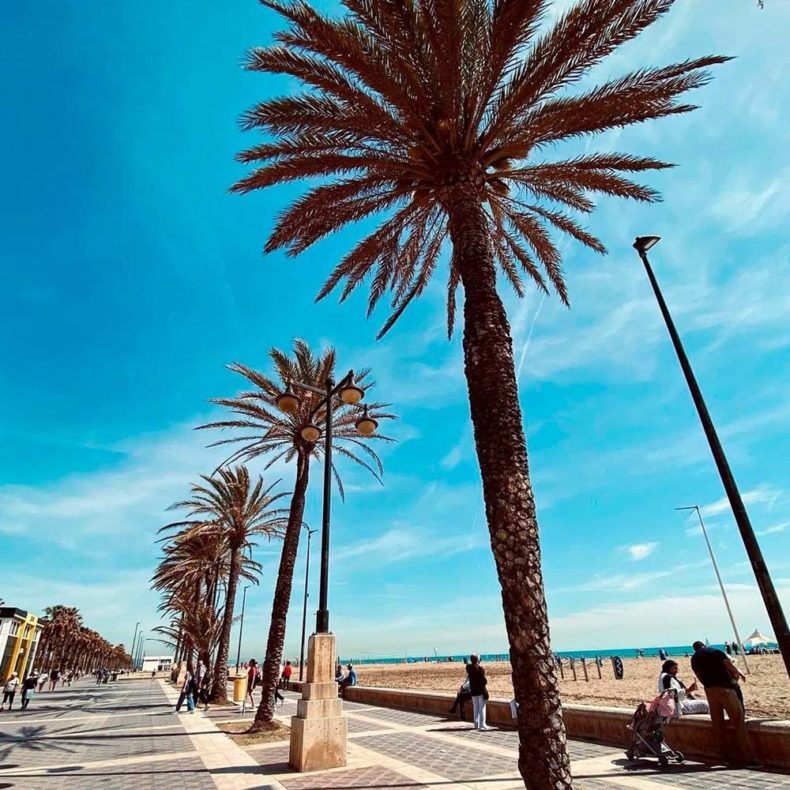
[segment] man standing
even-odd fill
[[[702,642],[697,640],[693,645],[694,653],[691,659],[692,670],[704,687],[709,707],[713,733],[721,756],[726,758],[727,750],[724,729],[724,714],[725,710],[734,729],[741,752],[747,766],[756,766],[745,724],[745,713],[738,681],[746,679],[723,651],[707,646]]]
[[[21,707],[24,711],[28,707],[30,700],[34,693],[38,683],[38,674],[34,668],[30,675],[22,682],[22,696]]]

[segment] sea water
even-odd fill
[[[681,645],[679,646],[662,646],[642,648],[596,649],[571,651],[557,651],[556,655],[562,658],[587,659],[593,659],[597,657],[607,658],[613,656],[618,656],[622,658],[637,658],[641,655],[645,658],[657,658],[661,647],[673,658],[683,657],[686,653],[690,656],[693,652],[691,645]],[[394,664],[431,662],[438,663],[453,662],[462,663],[468,659],[469,654],[447,655],[423,655],[413,656],[405,654],[401,656],[377,657],[372,656],[344,658],[340,661],[344,664],[350,663],[362,665],[367,664]],[[479,656],[482,663],[509,660],[508,651],[500,653],[486,653]],[[724,650],[724,644],[712,644],[709,646]],[[769,649],[775,645],[768,645]]]

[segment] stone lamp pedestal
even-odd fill
[[[313,635],[309,638],[306,680],[302,687],[302,697],[297,704],[297,713],[291,720],[290,752],[289,765],[297,771],[306,772],[346,766],[347,757],[347,719],[342,713],[342,703],[338,696],[338,686],[334,678],[334,663],[336,655],[336,642],[334,634],[322,633]]]

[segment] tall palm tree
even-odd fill
[[[457,287],[463,286],[464,360],[491,543],[499,577],[519,711],[520,769],[528,788],[568,788],[571,781],[546,612],[537,525],[507,315],[496,286],[497,268],[519,295],[524,292],[523,277],[569,301],[559,254],[548,229],[564,232],[598,253],[604,246],[565,211],[591,212],[590,192],[652,202],[657,192],[622,175],[668,167],[660,160],[617,153],[587,154],[560,161],[544,159],[552,144],[694,109],[678,96],[708,81],[706,68],[726,60],[712,55],[661,68],[644,68],[570,96],[563,93],[590,69],[669,10],[674,0],[580,0],[547,29],[542,25],[549,0],[343,0],[347,16],[328,19],[302,1],[261,0],[291,23],[272,47],[251,49],[246,65],[250,70],[290,75],[307,85],[304,93],[260,102],[242,117],[243,128],[263,130],[270,138],[239,155],[239,160],[258,167],[232,187],[242,193],[308,177],[336,177],[315,187],[279,215],[265,249],[297,254],[351,222],[385,213],[385,220],[344,257],[321,290],[321,298],[343,282],[342,300],[364,281],[370,281],[369,311],[390,291],[393,312],[381,331],[386,332],[434,276],[446,240],[451,250],[448,279],[448,329],[452,332]]]
[[[213,422],[201,428],[242,429],[244,435],[219,441],[214,444],[241,443],[241,447],[227,461],[247,460],[263,455],[270,456],[267,467],[280,460],[295,464],[296,471],[275,589],[266,652],[262,668],[262,697],[251,731],[274,727],[274,695],[279,677],[294,570],[303,522],[306,492],[308,487],[311,459],[323,457],[323,443],[307,442],[300,432],[311,420],[311,414],[316,401],[306,396],[295,414],[284,414],[277,409],[276,399],[294,380],[321,389],[334,374],[336,353],[331,347],[319,355],[313,354],[306,342],[296,339],[292,358],[276,348],[269,350],[276,372],[275,379],[239,363],[234,363],[228,367],[243,376],[255,388],[231,398],[221,398],[213,401],[227,408],[236,416],[232,419]],[[354,427],[360,413],[345,404],[337,404],[333,410],[333,449],[340,456],[356,462],[378,479],[383,472],[382,464],[376,453],[365,443],[369,439],[392,441],[379,433],[363,438]],[[395,416],[383,411],[383,404],[375,403],[367,405],[371,416],[380,421]],[[355,382],[366,391],[373,385],[367,380],[369,371],[360,371]],[[333,464],[334,477],[342,496],[342,481]],[[319,411],[312,419],[320,425],[323,421],[323,412]]]
[[[285,525],[283,511],[272,507],[285,493],[271,493],[279,481],[265,488],[261,475],[253,482],[246,467],[241,464],[231,469],[218,469],[213,476],[201,475],[203,483],[192,485],[190,499],[173,504],[170,509],[188,510],[189,518],[167,524],[161,531],[180,530],[195,538],[205,537],[227,550],[229,563],[225,602],[210,695],[211,701],[221,703],[227,702],[228,658],[236,590],[242,569],[243,550],[254,545],[255,536],[263,535],[270,539],[281,534]],[[219,573],[215,584],[219,584]]]

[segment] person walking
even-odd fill
[[[481,731],[485,731],[489,728],[486,725],[486,702],[488,698],[487,685],[487,680],[484,668],[480,663],[479,658],[475,653],[470,656],[470,662],[467,666],[467,672],[469,679],[470,692],[472,696],[474,729]]]
[[[285,690],[289,690],[290,686],[290,682],[293,670],[292,665],[290,661],[286,661],[284,668],[282,672],[282,688]]]
[[[42,692],[47,682],[48,678],[48,673],[45,671],[40,674],[37,681],[38,685],[38,693]]]
[[[251,658],[249,662],[247,673],[247,696],[250,700],[250,704],[254,709],[254,700],[253,693],[258,677],[257,663],[256,659]]]
[[[175,708],[175,712],[179,713],[184,702],[186,699],[188,712],[194,713],[193,685],[194,681],[194,671],[191,662],[188,661],[184,679],[178,701]]]
[[[2,704],[0,704],[0,710],[2,710],[8,701],[8,710],[11,710],[13,702],[19,682],[18,676],[16,672],[13,672],[7,679],[3,689],[3,697]]]
[[[725,711],[735,731],[736,738],[746,766],[751,767],[758,765],[754,758],[752,749],[745,723],[745,712],[742,693],[738,681],[746,679],[723,651],[707,646],[699,640],[693,643],[694,654],[691,658],[692,670],[704,687],[709,707],[713,734],[721,756],[726,760],[728,752],[726,742],[724,716]]]
[[[29,676],[23,681],[22,686],[21,709],[26,710],[29,704],[30,700],[34,694],[38,683],[38,673],[34,668]]]
[[[49,690],[50,692],[54,691],[57,683],[60,678],[60,670],[57,668],[52,670],[49,676]]]
[[[731,656],[732,654],[732,648],[729,642],[725,641],[724,645],[725,647],[725,651],[727,656]]]

